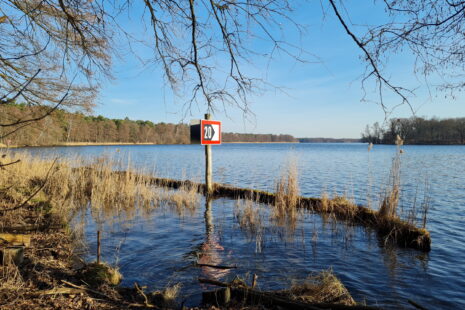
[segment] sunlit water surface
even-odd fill
[[[124,276],[123,285],[131,286],[136,282],[156,290],[182,281],[182,292],[188,305],[198,304],[203,287],[197,282],[197,277],[211,277],[221,280],[231,280],[236,274],[246,278],[257,273],[260,289],[280,289],[305,278],[313,272],[331,268],[343,282],[356,300],[395,309],[409,306],[406,300],[411,299],[432,309],[465,308],[465,302],[465,214],[465,146],[403,146],[401,172],[402,187],[401,206],[405,212],[415,203],[420,206],[426,195],[431,200],[427,226],[433,239],[431,252],[426,254],[416,250],[382,247],[375,233],[360,227],[347,227],[343,224],[324,221],[318,215],[304,214],[293,235],[267,222],[264,234],[258,239],[240,228],[235,216],[237,201],[221,199],[212,202],[211,208],[206,208],[204,199],[193,214],[179,215],[166,206],[155,209],[149,214],[137,214],[133,217],[98,220],[89,211],[83,216],[89,248],[88,259],[94,259],[97,228],[103,231],[103,260],[118,264]],[[215,182],[273,191],[277,176],[289,160],[296,162],[299,169],[300,190],[303,196],[321,196],[322,192],[345,194],[362,204],[369,202],[376,208],[379,194],[387,182],[395,150],[395,146],[377,146],[369,153],[365,144],[225,144],[213,148]],[[77,155],[89,158],[103,155],[128,159],[135,166],[161,177],[203,181],[203,147],[195,145],[169,146],[96,146],[56,148],[34,148],[20,150],[43,156],[73,157]],[[237,269],[226,271],[188,266],[196,260],[223,265],[237,265]]]

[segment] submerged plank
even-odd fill
[[[297,208],[304,208],[323,215],[331,215],[340,220],[375,229],[380,237],[385,241],[391,241],[402,247],[412,248],[423,251],[431,251],[431,238],[429,232],[424,228],[419,228],[410,223],[402,220],[398,217],[383,216],[376,211],[365,206],[348,203],[342,199],[328,199],[308,197],[297,197]],[[213,193],[210,197],[214,199],[226,197],[233,199],[248,199],[257,202],[272,205],[276,203],[277,197],[275,193],[252,189],[237,187],[215,183]],[[151,177],[150,184],[158,186],[176,189],[183,188],[189,189],[193,187],[197,188],[199,193],[205,194],[206,190],[205,184],[193,182],[188,180],[179,180]],[[126,174],[129,172],[121,171],[117,171],[116,174]]]
[[[412,248],[423,251],[431,251],[431,238],[429,232],[424,228],[419,228],[396,217],[381,216],[377,211],[361,205],[348,204],[347,201],[332,199],[327,199],[308,197],[298,197],[298,202],[297,207],[307,209],[319,214],[326,215],[334,215],[337,219],[368,227],[375,229],[380,237],[387,241],[394,241],[398,246]],[[276,194],[264,191],[252,189],[229,186],[215,183],[214,186],[214,192],[212,198],[248,199],[257,202],[272,205],[276,203]],[[183,188],[188,188],[195,186],[202,195],[205,191],[205,185],[201,183],[196,183],[186,180],[177,180],[162,178],[152,178],[151,181],[154,185],[176,189]],[[330,204],[328,207],[328,200]]]

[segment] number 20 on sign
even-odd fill
[[[201,133],[200,131],[201,139],[201,144],[204,145],[212,144],[217,145],[221,144],[221,122],[219,121],[205,120],[201,120],[201,127],[200,125]]]

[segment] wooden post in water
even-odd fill
[[[206,195],[209,196],[213,193],[212,171],[212,156],[211,145],[205,145],[205,149],[206,167],[205,177],[206,185],[206,191],[207,191]],[[211,115],[207,113],[206,115],[205,113],[205,117],[206,121],[211,119]]]
[[[97,234],[97,264],[100,264],[101,245],[101,241],[100,232],[98,229]]]
[[[253,288],[255,288],[257,283],[258,276],[255,274],[253,274],[252,287]]]

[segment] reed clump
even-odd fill
[[[254,235],[261,230],[262,226],[262,219],[259,208],[255,206],[254,202],[250,200],[245,200],[243,204],[239,203],[239,200],[236,205],[235,216],[241,228],[245,230],[251,234]]]
[[[328,194],[329,193],[323,192],[320,202],[320,213],[326,214],[337,215],[337,217],[341,219],[345,219],[349,220],[354,218],[358,211],[358,207],[353,200],[348,198],[344,195],[339,195],[335,194],[331,199]]]
[[[416,196],[413,205],[405,219],[402,219],[404,211],[399,212],[399,206],[401,190],[401,159],[403,152],[402,148],[403,141],[398,134],[395,142],[396,146],[396,152],[393,159],[389,177],[389,181],[381,196],[379,209],[377,210],[375,220],[377,229],[383,239],[384,245],[391,241],[401,246],[412,247],[425,250],[430,250],[431,238],[429,233],[426,229],[426,218],[429,207],[429,198],[427,195],[427,188],[425,188],[425,194],[423,206],[423,228],[416,227]]]
[[[298,168],[295,160],[290,160],[282,171],[280,176],[276,183],[275,198],[272,215],[273,219],[280,225],[287,224],[292,227],[295,225],[299,215],[300,193],[298,178]]]
[[[401,158],[403,141],[398,134],[396,141],[397,146],[396,153],[392,162],[389,179],[389,183],[382,196],[381,203],[377,214],[381,217],[397,217],[397,209],[399,205],[401,174]]]
[[[86,265],[80,272],[80,277],[84,283],[88,284],[92,287],[98,287],[104,284],[115,286],[121,283],[123,277],[117,268],[111,266],[105,263],[99,263],[95,262]]]
[[[163,309],[174,309],[178,308],[178,304],[177,299],[179,296],[181,289],[181,283],[174,284],[176,285],[169,286],[164,289],[160,291],[155,291],[150,294],[150,300],[152,304]]]
[[[122,161],[115,161],[110,158],[102,157],[96,160],[91,164],[84,168],[78,168],[73,170],[77,181],[75,186],[80,193],[89,201],[92,209],[101,211],[104,215],[113,216],[124,212],[127,217],[132,217],[137,208],[146,209],[151,209],[157,207],[161,197],[151,184],[150,177],[142,172],[135,169],[128,163],[123,166]]]
[[[161,198],[151,182],[151,178],[143,173],[132,168],[130,164],[125,165],[124,171],[119,171],[123,162],[114,160],[108,157],[101,157],[89,163],[81,159],[52,160],[39,158],[24,154],[6,155],[8,161],[20,161],[4,169],[0,175],[0,200],[2,204],[0,211],[4,216],[14,217],[26,211],[36,211],[36,222],[41,217],[52,214],[62,217],[64,224],[70,219],[66,218],[73,214],[77,209],[89,206],[100,216],[113,217],[124,212],[127,217],[134,216],[136,207],[151,209],[157,207]]]
[[[292,285],[290,289],[281,292],[282,294],[293,300],[309,303],[313,303],[317,304],[321,303],[332,304],[340,304],[350,306],[356,305],[356,303],[345,286],[343,284],[336,276],[331,269],[315,274],[311,275],[302,283]]]
[[[200,204],[199,185],[193,182],[188,183],[184,184],[180,186],[177,190],[169,192],[165,197],[165,199],[169,205],[174,206],[179,215],[183,215],[186,210],[192,214],[197,209]]]

